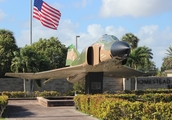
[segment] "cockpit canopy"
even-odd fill
[[[104,35],[100,38],[99,39],[97,42],[98,43],[109,43],[117,41],[119,41],[119,39],[113,35],[108,35],[106,34]]]

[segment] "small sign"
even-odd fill
[[[97,90],[101,89],[101,82],[92,82],[91,84],[91,88],[95,90]]]

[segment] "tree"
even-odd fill
[[[0,31],[0,77],[4,77],[4,75],[6,72],[10,72],[10,70],[11,62],[14,56],[14,51],[18,51],[18,47],[17,47],[15,39],[12,32],[8,30],[2,29]]]
[[[141,47],[141,53],[140,57],[143,57],[140,59],[140,63],[137,68],[137,69],[145,71],[154,70],[156,69],[155,63],[152,61],[150,61],[154,58],[153,57],[152,49],[149,48],[145,46]]]
[[[151,52],[152,50],[147,47],[143,46],[144,47],[139,47],[133,50],[130,54],[128,58],[127,63],[126,65],[135,69],[139,70],[148,71],[153,68],[155,67],[154,63],[151,61],[153,53]]]
[[[161,70],[157,69],[157,75],[155,76],[162,77],[166,77],[168,75],[166,73]]]
[[[162,64],[161,71],[167,70],[168,69],[172,69],[172,46],[169,46],[168,50],[167,48],[167,53],[166,54],[167,56],[163,58],[163,63]]]
[[[16,56],[12,59],[11,70],[14,72],[37,72],[41,71],[46,70],[49,65],[49,62],[46,56],[41,55],[36,52],[32,46],[25,46],[25,47],[20,49],[19,52],[15,52],[14,55]]]
[[[19,51],[15,51],[14,54],[14,58],[12,60],[11,66],[11,70],[12,72],[16,72],[17,73],[22,71],[23,72],[25,71],[23,70],[19,70],[24,67],[20,67],[22,66],[22,58],[20,54],[21,54],[20,51],[21,53],[20,49]]]
[[[60,68],[65,66],[66,59],[67,49],[65,46],[66,45],[61,44],[61,43],[58,39],[58,38],[51,37],[50,39],[41,39],[43,38],[39,39],[39,41],[37,42],[32,44],[33,47],[36,52],[37,50],[37,53],[42,55],[46,56],[47,60],[48,58],[49,63],[49,67],[46,69],[51,69]]]
[[[127,33],[122,37],[122,41],[124,41],[130,44],[132,50],[138,47],[139,38],[136,37],[138,36],[136,36],[131,33]]]

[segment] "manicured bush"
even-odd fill
[[[20,98],[35,97],[45,97],[54,96],[58,96],[61,94],[59,92],[55,91],[42,91],[44,92],[35,91],[31,93],[27,92],[19,91],[7,92],[9,91],[6,91],[2,92],[2,95],[5,95],[9,97],[10,98]]]
[[[36,97],[40,97],[40,96],[44,97],[55,96],[59,96],[61,94],[59,92],[53,91],[42,91],[44,92],[35,91],[35,93],[34,91],[32,95]]]
[[[16,91],[11,92],[5,91],[1,93],[3,94],[1,95],[5,95],[9,97],[10,98],[14,98],[25,97],[29,97],[30,96],[28,92]]]
[[[168,120],[172,119],[171,110],[172,112],[172,103],[170,102],[167,103],[163,102],[151,102],[146,101],[139,102],[141,101],[135,101],[133,102],[119,98],[116,98],[116,95],[79,95],[74,97],[75,104],[77,109],[83,112],[94,116],[100,119],[105,120],[148,120],[146,119],[153,120]],[[158,96],[159,101],[162,96],[160,94],[160,97]]]
[[[1,96],[0,97],[0,118],[1,118],[4,111],[8,103],[8,96],[3,96],[5,95]]]
[[[132,101],[132,102],[137,101],[138,97],[137,95],[133,94],[116,94],[112,97],[115,98],[120,98],[125,100]]]
[[[144,93],[146,94],[149,93],[147,94],[152,93],[163,93],[167,94],[172,93],[172,89],[147,89],[143,91],[145,92]]]
[[[155,102],[153,103],[162,102],[171,102],[172,100],[172,94],[168,94],[164,93],[165,94],[161,93],[160,94],[156,93],[156,94],[151,93],[149,94],[145,94],[139,97],[145,102]]]
[[[73,90],[68,90],[70,91],[65,91],[67,92],[63,93],[63,96],[74,96],[75,95],[75,91]]]
[[[119,98],[125,100],[127,100],[133,102],[138,101],[142,102],[140,101],[145,102],[155,102],[153,103],[160,102],[171,102],[172,100],[172,94],[168,94],[164,93],[165,94],[161,93],[160,94],[158,93],[153,94],[155,93],[150,93],[148,94],[144,94],[140,95],[139,93],[139,95],[133,94],[104,94],[103,96],[107,98]]]
[[[133,94],[140,95],[154,93],[163,93],[167,94],[172,93],[172,89],[148,89],[144,90],[133,90],[131,91],[127,90],[123,92],[128,94],[130,94],[128,93]]]

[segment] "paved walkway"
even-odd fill
[[[35,100],[9,100],[9,101],[5,114],[6,120],[99,120],[95,118],[82,113],[76,110],[74,106],[56,107],[45,107],[41,105]]]

